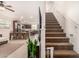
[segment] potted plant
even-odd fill
[[[27,45],[28,49],[28,57],[31,58],[36,58],[37,46],[37,41],[36,40],[32,41],[29,37],[28,43],[28,47]]]

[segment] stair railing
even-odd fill
[[[40,7],[39,8],[39,22],[38,29],[39,35],[38,40],[39,38],[39,43],[41,43],[41,33],[42,23],[42,19]],[[41,57],[41,44],[39,44],[39,57]]]

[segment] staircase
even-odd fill
[[[62,28],[61,27],[52,13],[46,13],[46,35],[45,33],[46,37],[45,36],[46,40],[46,48],[49,47],[54,47],[54,55],[53,53],[54,58],[77,58],[78,56],[78,54],[73,50],[73,46],[70,42],[69,44],[69,38],[67,38],[65,33],[64,33]],[[46,55],[48,55],[47,53]]]

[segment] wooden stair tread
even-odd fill
[[[52,19],[50,20],[45,20],[48,21],[58,21],[53,19]]]
[[[45,37],[46,41],[46,42],[57,43],[69,43],[69,38],[65,37]]]
[[[63,30],[61,29],[55,29],[57,28],[51,29],[50,28],[45,30]]]
[[[59,23],[49,22],[47,22],[46,25],[52,24],[55,25],[61,25]]]
[[[51,29],[49,28],[45,30],[63,30],[59,28],[60,29],[53,28],[55,29]]]
[[[55,59],[55,57],[58,58],[70,58],[75,57],[73,58],[78,57],[79,57],[79,56],[75,51],[71,50],[54,50],[53,55]],[[49,55],[49,52],[45,51],[47,52],[47,55]]]
[[[50,26],[45,26],[48,27],[61,27],[58,25],[52,25]]]
[[[46,32],[62,32],[64,31],[60,28],[56,29],[57,28],[51,29],[47,29],[46,27]]]
[[[54,23],[50,22],[46,22],[46,24],[51,24],[59,25],[61,24],[57,23],[52,22]]]
[[[45,37],[48,39],[69,39],[66,37]]]
[[[70,43],[48,43],[47,41],[46,45],[58,45],[56,46],[63,45],[73,45]]]
[[[67,56],[73,55],[71,56],[76,55],[78,55],[75,51],[71,50],[54,50],[54,55],[60,55],[58,56],[62,55],[60,56],[67,55],[65,56],[69,55]]]
[[[46,24],[60,24],[56,21],[46,21]]]
[[[46,32],[46,34],[66,34],[63,32]]]
[[[47,29],[52,29],[56,28],[57,29],[61,29],[61,27],[44,27]]]
[[[59,26],[47,26],[44,28],[62,28]]]
[[[54,47],[55,50],[73,50],[73,45],[70,43],[65,43],[67,42],[61,43],[56,43],[52,42],[54,43],[50,42],[52,43],[46,42],[46,47]]]

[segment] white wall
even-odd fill
[[[53,7],[54,2],[52,1],[46,1],[46,12],[52,12],[52,8],[50,7]]]
[[[79,46],[78,45],[79,45],[78,41],[79,41],[78,36],[79,35],[79,25],[78,25],[79,23],[78,20],[79,20],[79,16],[78,15],[79,15],[79,2],[78,1],[72,2],[71,0],[70,2],[66,2],[66,1],[58,1],[53,3],[53,4],[50,5],[54,5],[51,7],[52,9],[51,10],[54,14],[62,27],[63,28],[65,33],[67,34],[67,37],[69,37],[70,38],[70,41],[74,45],[74,50],[79,53]],[[71,35],[71,34],[73,34]],[[72,36],[73,35],[73,36]]]
[[[7,10],[1,10],[0,8],[0,21],[3,21],[4,22],[8,24],[8,27],[4,26],[6,27],[2,26],[0,28],[0,34],[2,34],[2,36],[9,37],[10,29],[11,20],[12,20],[14,16],[13,13]],[[3,20],[1,20],[1,19],[2,19]]]
[[[20,19],[21,16],[23,16],[22,22],[24,23],[37,24],[38,24],[39,20],[37,19],[39,18],[38,14],[39,10],[38,11],[39,6],[41,6],[40,2],[41,3],[43,2],[39,1],[7,1],[7,4],[9,4],[13,6],[13,10],[14,8],[15,10],[14,14],[16,19]]]

